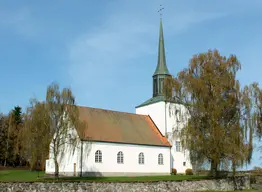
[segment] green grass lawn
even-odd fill
[[[0,181],[33,181],[38,180],[38,172],[34,171],[24,170],[0,170]],[[40,177],[44,176],[44,172],[39,172],[39,177]]]
[[[67,177],[61,178],[62,180],[67,181],[88,181],[107,182],[136,182],[157,181],[174,181],[191,180],[195,180],[206,179],[209,177],[203,176],[199,176],[181,175],[175,175],[173,176],[147,176],[129,177]],[[55,180],[52,178],[48,178],[44,180]]]
[[[144,181],[168,181],[175,180],[173,181],[188,180],[195,180],[206,179],[209,177],[205,176],[184,175],[175,175],[173,176],[149,176],[129,177],[60,177],[59,180],[68,181],[84,181],[115,182],[125,182]],[[44,181],[42,180],[48,181],[52,181],[56,179],[54,178],[45,178],[44,176],[44,172],[39,172],[39,179],[38,176],[38,172],[34,171],[20,170],[1,170],[0,173],[0,181]]]

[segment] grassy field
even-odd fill
[[[204,176],[199,176],[181,175],[176,175],[172,176],[147,176],[129,177],[88,177],[70,177],[62,178],[62,180],[67,181],[89,181],[108,182],[135,182],[158,181],[176,181],[189,180],[193,180],[208,179],[208,177]],[[45,180],[50,180],[50,178],[49,178]],[[53,180],[52,178],[51,180]]]
[[[59,180],[68,181],[95,181],[116,182],[125,182],[144,181],[168,181],[172,180],[176,181],[183,180],[195,180],[206,179],[209,177],[205,176],[184,175],[176,175],[172,176],[151,176],[131,177],[80,177],[60,177]],[[44,176],[44,172],[39,172],[39,179],[38,176],[38,172],[34,171],[33,172],[25,170],[0,170],[0,181],[41,181],[45,180],[46,181],[51,181],[55,179],[53,178],[45,178]]]
[[[22,170],[0,170],[0,181],[33,181],[38,180],[38,172],[34,171]],[[44,172],[39,172],[39,177],[43,177],[44,176]]]

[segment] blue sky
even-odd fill
[[[28,106],[30,98],[35,97],[41,100],[45,99],[46,87],[53,82],[57,82],[63,87],[70,87],[73,91],[78,104],[93,107],[109,109],[120,111],[135,112],[135,106],[143,102],[152,96],[152,76],[157,63],[157,50],[159,26],[159,15],[157,11],[161,3],[164,7],[163,18],[167,63],[170,72],[174,75],[187,66],[190,58],[195,54],[216,48],[224,55],[236,54],[242,64],[242,70],[238,76],[242,84],[246,84],[256,81],[262,84],[262,79],[260,75],[262,68],[260,57],[262,49],[262,0],[256,0],[171,0],[92,0],[59,0],[53,1],[49,0],[41,1],[25,0],[21,1],[13,0],[0,0],[0,85],[1,89],[0,100],[0,111],[6,113],[17,104],[23,107]],[[260,161],[256,157],[252,164],[257,166]],[[257,151],[254,156],[259,156]]]

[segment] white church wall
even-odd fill
[[[63,142],[64,144],[59,147],[59,151],[57,159],[59,164],[59,171],[61,174],[74,171],[74,167],[71,165],[79,161],[78,159],[79,157],[81,144],[80,146],[80,140],[76,130],[77,129],[71,128],[68,130],[68,135],[71,135],[71,138],[76,138],[76,143],[73,144],[75,145],[69,144],[67,144],[71,142],[67,139],[68,142]],[[45,170],[46,174],[54,174],[55,170],[54,157],[54,149],[52,146],[55,144],[52,142],[50,143],[49,152],[49,159],[46,160],[46,166]],[[54,134],[54,139],[56,136],[56,134]]]
[[[171,167],[170,166],[170,148],[168,147],[147,146],[143,145],[139,145],[121,144],[115,143],[93,142],[91,148],[90,153],[87,153],[83,159],[83,170],[90,172],[97,172],[97,174],[116,176],[117,175],[166,175],[170,174]],[[102,153],[102,163],[95,163],[95,153],[99,149]],[[117,153],[122,151],[124,157],[123,164],[117,163]],[[138,160],[139,154],[141,151],[144,155],[144,164],[139,164]],[[158,156],[161,152],[163,155],[163,165],[158,165]]]
[[[67,144],[63,145],[64,150],[63,150],[61,155],[58,158],[59,170],[59,174],[63,175],[67,175],[69,173],[70,173],[69,175],[74,175],[74,172],[77,172],[78,168],[76,167],[79,166],[78,163],[80,161],[79,156],[80,158],[80,143],[78,143],[78,145],[74,147],[72,147],[72,145]],[[50,154],[50,158],[46,160],[46,171],[45,169],[46,174],[54,174],[55,170],[54,158],[53,160],[52,155],[53,154]]]
[[[169,175],[171,170],[170,153],[170,148],[168,147],[149,146],[112,143],[100,142],[83,142],[82,170],[83,175],[108,176],[118,176],[141,175]],[[64,146],[67,148],[64,155],[62,159],[59,159],[59,171],[61,175],[68,175],[72,176],[75,174],[80,176],[81,168],[81,144],[79,143],[73,154],[72,150],[68,146]],[[50,159],[46,161],[46,174],[53,174],[55,170],[53,161],[54,160]],[[95,163],[95,152],[99,149],[102,153],[102,163]],[[124,163],[122,164],[117,163],[117,152],[122,151],[124,155]],[[144,164],[139,164],[138,157],[140,152],[144,152]],[[161,152],[163,155],[163,165],[158,165],[158,156]]]
[[[182,105],[167,102],[165,107],[166,109],[167,129],[168,139],[172,146],[171,151],[172,156],[173,160],[172,167],[177,169],[178,174],[179,173],[185,173],[186,168],[192,168],[189,157],[189,153],[188,150],[184,150],[182,147],[181,142],[179,135],[179,134],[185,125],[189,117],[186,108]]]
[[[152,119],[162,134],[162,135],[166,136],[165,133],[165,114],[163,113],[165,110],[165,102],[157,102],[159,103],[155,103],[148,105],[137,108],[136,109],[136,114],[149,115]]]
[[[192,168],[189,157],[189,152],[182,149],[181,142],[178,134],[184,126],[189,116],[188,116],[186,108],[183,106],[178,104],[166,102],[160,102],[138,108],[136,108],[136,113],[139,114],[149,115],[157,126],[163,135],[167,137],[169,141],[172,146],[171,151],[171,167],[177,169],[177,173],[185,173],[186,168]],[[180,147],[176,147],[176,142],[180,142]],[[180,150],[176,149],[180,148]]]
[[[50,144],[49,147],[49,159],[46,160],[45,172],[48,174],[52,174],[55,172],[54,155],[54,150],[58,150],[58,155],[57,160],[59,163],[59,171],[61,172],[65,172],[71,169],[70,164],[67,163],[73,161],[77,161],[76,159],[78,156],[74,153],[77,153],[77,149],[79,148],[80,140],[76,130],[71,123],[70,121],[68,125],[69,127],[68,131],[67,129],[67,134],[65,134],[65,130],[61,130],[61,134],[57,136],[57,133],[54,133],[53,139]],[[58,148],[59,147],[54,148],[55,142],[54,144],[54,139],[61,141],[59,142],[61,146]],[[68,116],[64,112],[63,119],[64,121],[68,121]],[[74,144],[74,146],[67,143],[71,143],[71,139],[76,139],[76,141]],[[62,161],[65,160],[65,162]]]

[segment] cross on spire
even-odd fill
[[[160,18],[162,18],[162,12],[164,8],[165,7],[162,7],[161,3],[160,5],[160,9],[158,11],[160,15]]]

